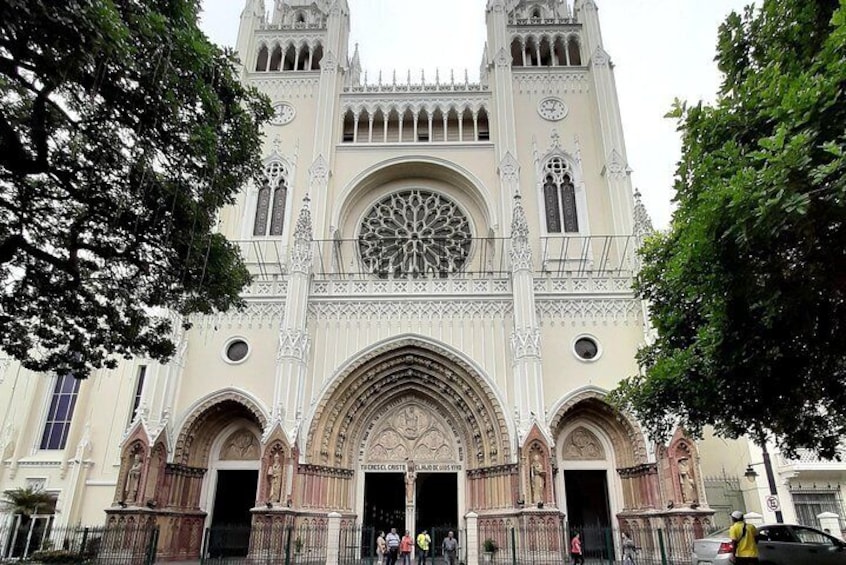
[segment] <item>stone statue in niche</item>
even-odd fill
[[[416,473],[414,461],[413,460],[408,462],[405,481],[406,485],[406,503],[409,507],[413,504],[415,491]]]
[[[138,492],[143,464],[142,459],[140,454],[136,452],[133,456],[133,462],[127,473],[127,476],[124,489],[124,496],[123,498],[125,502],[136,502],[138,497]]]
[[[544,502],[544,495],[546,470],[544,466],[539,453],[535,452],[532,457],[530,468],[530,481],[532,501],[535,504]]]
[[[697,502],[696,488],[690,465],[690,460],[687,458],[682,458],[678,460],[678,476],[681,489],[682,501],[687,504],[693,503]]]
[[[283,468],[281,460],[280,453],[276,452],[273,457],[273,463],[269,468],[267,474],[270,485],[268,501],[272,503],[281,503]]]

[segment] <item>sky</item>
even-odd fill
[[[613,62],[633,183],[642,193],[645,204],[657,229],[668,227],[672,213],[673,179],[680,152],[680,141],[675,121],[664,118],[676,97],[694,103],[700,100],[713,101],[720,82],[720,76],[713,61],[718,27],[730,11],[740,9],[753,0],[595,0],[599,10],[604,45]],[[398,77],[404,77],[409,69],[416,78],[424,70],[429,81],[438,68],[443,81],[454,68],[456,78],[463,77],[466,68],[471,80],[477,79],[485,38],[485,0],[348,0],[351,13],[351,42],[359,44],[362,66],[374,81],[380,70],[387,79],[395,69]],[[210,38],[221,45],[234,46],[244,0],[202,0],[203,12],[201,25]]]

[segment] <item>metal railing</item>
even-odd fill
[[[78,526],[58,527],[53,524],[52,516],[23,517],[17,515],[12,522],[0,530],[0,561],[71,563],[87,563],[107,565],[152,565],[155,561],[155,555],[159,532],[156,526],[141,525],[137,526]]]
[[[512,242],[511,238],[381,238],[377,240],[362,239],[313,240],[313,274],[318,278],[330,279],[349,278],[389,279],[412,278],[442,279],[460,277],[509,277],[512,267],[510,253]],[[595,276],[630,276],[635,270],[635,239],[630,236],[545,236],[534,242],[532,249],[536,275],[559,278]],[[235,242],[248,266],[261,279],[280,278],[288,274],[289,247],[278,239],[260,238]]]

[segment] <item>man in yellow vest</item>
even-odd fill
[[[426,565],[426,561],[429,551],[431,542],[431,538],[426,529],[424,530],[416,537],[416,542],[419,549],[418,557],[417,561],[418,565]]]
[[[732,541],[733,553],[734,560],[735,565],[748,565],[757,564],[759,555],[757,543],[757,530],[754,525],[745,523],[743,512],[735,511],[731,513],[733,523],[729,530],[729,536]]]

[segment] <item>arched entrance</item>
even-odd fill
[[[310,424],[306,444],[306,455],[313,468],[336,468],[335,477],[302,476],[301,505],[326,507],[325,502],[314,498],[314,493],[329,492],[341,493],[330,504],[357,517],[362,524],[413,530],[438,526],[458,526],[466,511],[513,506],[510,472],[490,473],[482,471],[507,467],[513,460],[511,435],[501,403],[491,387],[476,369],[454,352],[420,338],[402,338],[363,355],[344,369],[322,396]],[[437,499],[442,507],[438,508],[431,503]]]
[[[624,414],[616,410],[605,401],[603,392],[596,390],[586,390],[574,395],[557,409],[551,427],[557,448],[556,458],[563,473],[559,473],[558,491],[562,498],[559,502],[567,511],[568,522],[572,525],[606,528],[614,526],[616,516],[625,511],[654,509],[654,482],[655,466],[647,464],[646,444],[637,424]]]

